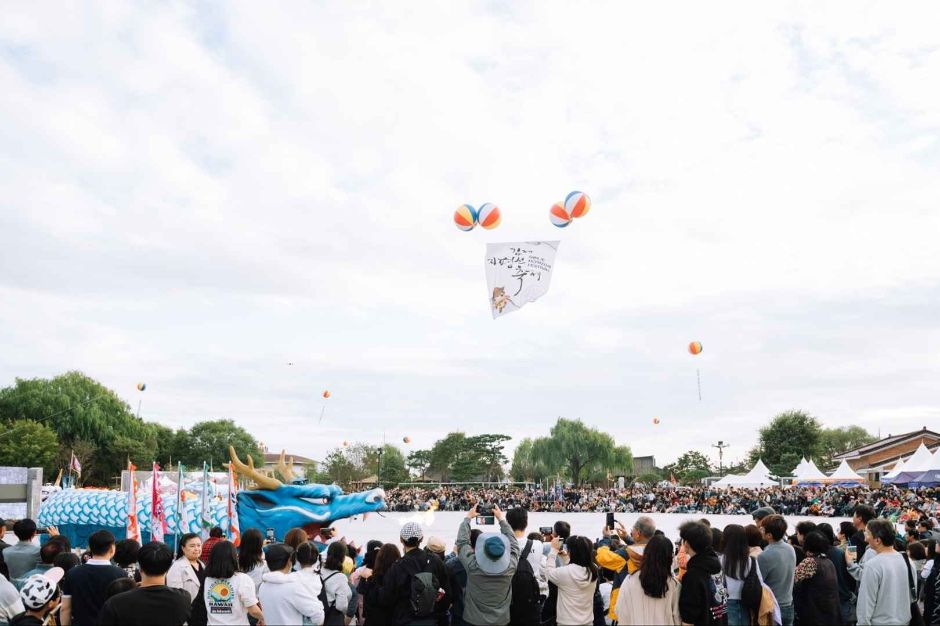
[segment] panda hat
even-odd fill
[[[20,591],[20,598],[27,610],[35,610],[41,608],[55,596],[57,591],[57,585],[64,575],[64,570],[59,567],[54,567],[47,570],[43,575],[38,574],[31,576],[24,584]]]

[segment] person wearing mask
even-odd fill
[[[835,566],[828,557],[828,552],[831,545],[822,532],[813,529],[801,538],[806,557],[796,567],[794,577],[793,605],[795,613],[801,624],[837,624],[842,622],[837,578]]]
[[[689,557],[685,574],[680,588],[679,601],[679,610],[681,621],[685,624],[704,625],[725,624],[727,611],[726,592],[719,559],[712,546],[712,535],[710,528],[699,522],[689,521],[679,527],[680,537],[686,553]]]
[[[658,624],[677,625],[681,623],[679,611],[679,583],[672,574],[673,554],[673,543],[664,536],[656,535],[647,542],[639,569],[625,578],[621,586],[614,608],[619,624],[630,625]]]
[[[260,530],[255,528],[249,528],[242,533],[238,553],[239,571],[248,575],[253,581],[257,592],[260,587],[263,575],[269,571],[265,559],[263,550],[264,540]]]
[[[60,618],[61,626],[94,626],[97,622],[100,611],[106,599],[106,589],[113,580],[126,577],[124,570],[110,563],[115,551],[115,539],[112,533],[106,530],[100,530],[91,534],[88,541],[91,558],[85,563],[70,570],[61,583],[63,597]]]
[[[835,545],[839,543],[834,536],[834,531],[831,525],[827,523],[822,523],[817,526],[817,530],[825,536],[828,547],[827,555],[835,570],[838,590],[842,623],[847,624],[855,620],[855,605],[854,605],[856,582],[848,573],[844,549]]]
[[[328,626],[335,624],[343,624],[345,620],[344,616],[349,606],[351,595],[347,579],[343,571],[347,553],[346,545],[341,542],[336,542],[329,545],[327,549],[326,559],[320,573],[326,599],[325,619],[324,624]]]
[[[459,527],[456,543],[459,558],[467,573],[468,578],[464,598],[463,619],[465,623],[477,626],[487,625],[504,626],[510,622],[511,585],[521,552],[518,542],[501,509],[494,504],[492,513],[499,524],[499,533],[485,533],[478,537],[475,549],[470,546],[470,522],[478,516],[476,503],[467,514]]]
[[[611,607],[607,614],[610,619],[619,621],[615,613],[619,588],[627,576],[637,571],[641,565],[645,548],[649,541],[656,533],[655,521],[647,516],[641,516],[636,521],[630,531],[628,545],[614,551],[608,545],[603,545],[598,548],[596,555],[596,560],[599,566],[615,572],[615,577],[612,586],[610,603]],[[610,530],[605,526],[603,530],[603,535],[606,540],[610,536]]]
[[[757,559],[763,579],[773,592],[781,611],[782,626],[793,626],[794,617],[792,589],[796,564],[796,555],[792,546],[785,541],[787,523],[783,517],[775,514],[763,519],[762,528],[767,545]]]
[[[58,585],[63,575],[63,571],[59,568],[52,568],[41,575],[32,575],[24,583],[19,593],[24,612],[14,617],[10,622],[10,626],[44,626],[49,618],[60,606],[60,591]]]
[[[902,555],[895,550],[896,534],[892,523],[884,519],[872,519],[867,525],[865,535],[869,550],[873,555],[868,560],[861,575],[857,603],[857,620],[860,625],[876,624],[885,626],[906,625],[911,622],[911,604],[914,600],[911,591],[911,581],[914,575],[913,569]]]
[[[463,618],[464,596],[467,583],[467,573],[457,554],[459,550],[455,545],[454,552],[445,562],[445,567],[451,587],[452,604],[450,609],[452,626],[464,626]],[[482,534],[481,530],[475,528],[470,530],[470,544],[471,550],[475,550],[478,537]]]
[[[205,577],[201,594],[202,602],[194,601],[193,614],[190,624],[208,624],[208,626],[232,626],[248,624],[249,615],[264,626],[264,616],[258,601],[253,581],[248,575],[238,571],[237,550],[231,541],[221,540],[214,545],[205,568]]]
[[[18,541],[14,544],[5,548],[2,553],[3,558],[8,570],[9,580],[19,589],[25,581],[28,572],[32,571],[40,565],[40,547],[34,544],[33,540],[37,532],[36,523],[31,519],[25,518],[14,522],[13,532]]]
[[[203,543],[200,539],[201,547],[201,551],[197,558],[203,562],[201,563],[207,563],[209,556],[214,545],[224,539],[224,533],[220,527],[214,527],[210,529],[208,539]]]
[[[166,581],[167,574],[173,563],[173,553],[165,543],[151,542],[141,547],[137,553],[137,559],[141,581],[139,587],[111,597],[103,605],[99,618],[98,626],[142,626],[158,624],[165,624],[169,626],[182,626],[190,619],[192,600],[190,595],[183,590],[167,586]]]
[[[753,569],[760,580],[760,570],[757,564],[757,560],[751,555],[746,531],[743,526],[736,524],[728,524],[724,530],[724,549],[719,558],[725,578],[728,592],[728,626],[749,626],[751,622],[751,612],[742,602],[742,590],[747,577]]]
[[[186,533],[180,537],[177,558],[170,569],[166,577],[168,587],[185,590],[192,600],[198,597],[200,588],[205,577],[205,565],[200,559],[203,546],[200,536],[194,533]]]
[[[556,620],[558,624],[592,624],[594,619],[594,596],[598,579],[598,568],[594,562],[592,542],[585,537],[573,536],[568,538],[563,550],[560,538],[553,539],[545,568],[547,580],[558,587],[558,599],[556,609]]]
[[[264,574],[258,597],[260,604],[264,607],[267,622],[271,624],[302,624],[305,618],[313,624],[321,624],[324,619],[324,607],[312,590],[297,573],[292,573],[295,557],[295,550],[285,544],[274,544],[267,547],[265,558],[270,572]]]
[[[382,603],[380,595],[387,573],[391,570],[393,564],[401,558],[401,554],[397,546],[393,544],[384,544],[379,550],[374,560],[373,567],[362,573],[358,586],[358,590],[363,600],[363,614],[365,626],[375,626],[393,623],[393,606]],[[455,626],[460,623],[455,621]]]

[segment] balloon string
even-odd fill
[[[322,420],[324,416],[325,410],[325,403],[324,403],[321,410],[321,414],[319,418],[319,423],[322,423]]]
[[[701,389],[700,372],[698,368],[697,368],[696,372],[697,376],[698,396],[699,401],[701,401],[702,400]]]

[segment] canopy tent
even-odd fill
[[[890,483],[892,479],[902,472],[906,463],[903,459],[899,459],[892,470],[884,475],[881,482],[886,483]]]
[[[770,472],[760,458],[753,468],[745,475],[731,475],[727,476],[712,485],[720,488],[729,487],[757,488],[775,486],[780,483],[770,478]]]
[[[741,475],[732,475],[730,474],[723,477],[710,485],[713,487],[725,488],[735,486],[737,486],[738,482],[745,477]]]
[[[792,470],[791,474],[796,477],[799,477],[801,472],[808,462],[805,457],[801,457],[801,460],[794,470]]]
[[[823,472],[821,472],[813,461],[808,461],[795,475],[795,484],[800,485],[820,485],[830,480]]]
[[[840,465],[828,478],[828,482],[837,485],[855,485],[862,484],[866,481],[862,476],[855,472],[844,458]]]
[[[909,482],[909,487],[913,488],[928,487],[932,487],[940,485],[940,447],[932,456],[930,468],[919,476]]]
[[[922,442],[915,452],[906,462],[902,470],[893,477],[883,479],[882,482],[897,485],[904,485],[918,478],[924,473],[931,469],[933,461],[933,456]]]

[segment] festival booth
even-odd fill
[[[893,479],[904,470],[905,462],[903,459],[899,459],[891,471],[882,476],[881,481],[884,484],[890,484]]]
[[[940,485],[940,447],[933,453],[930,468],[925,472],[910,482],[908,486],[912,488],[933,487]]]
[[[816,487],[821,486],[830,480],[828,476],[821,472],[813,461],[808,461],[800,468],[795,472],[794,484],[799,486],[810,487]]]
[[[834,486],[847,487],[863,486],[866,482],[865,478],[860,475],[851,468],[846,460],[843,460],[839,466],[827,479],[828,483]]]
[[[905,463],[900,472],[889,478],[890,474],[881,481],[884,483],[894,485],[906,485],[930,470],[933,463],[933,456],[922,442],[915,452]]]
[[[801,457],[801,460],[794,470],[790,473],[795,477],[799,477],[803,468],[807,465],[808,461],[805,457]]]
[[[770,478],[770,472],[760,459],[751,470],[745,475],[731,475],[727,476],[713,484],[714,487],[723,488],[758,488],[778,486],[778,482]]]

